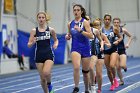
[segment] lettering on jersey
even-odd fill
[[[79,26],[82,30],[83,26],[83,22],[79,22]]]
[[[104,58],[104,53],[101,53],[101,58]]]
[[[111,32],[108,36],[108,34],[104,34],[108,37],[109,40],[115,36],[114,33],[115,32]]]
[[[97,37],[95,40],[96,45],[97,44],[99,43],[99,39]]]
[[[118,40],[118,37],[116,35],[115,40]]]
[[[50,31],[45,31],[45,33],[42,33],[41,36],[36,37],[36,41],[44,40],[49,39],[50,39]]]
[[[84,25],[83,27],[83,22],[79,22],[74,24],[76,25],[82,29],[83,29]],[[69,30],[74,31],[75,31],[75,28],[73,27]],[[73,32],[76,33],[78,32]]]
[[[46,32],[46,39],[50,39],[50,31],[46,31],[45,34]]]
[[[76,30],[73,28],[71,28],[71,30]]]
[[[114,37],[114,32],[111,32],[110,35],[111,38]]]

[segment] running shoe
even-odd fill
[[[98,88],[97,93],[101,93],[101,89],[100,91]]]
[[[90,93],[89,91],[85,91],[85,93]],[[91,92],[92,93],[92,92]]]
[[[112,92],[115,88],[115,86],[113,85],[111,85],[110,89]]]
[[[119,85],[124,85],[124,81],[120,81]]]
[[[113,82],[114,80],[114,84],[112,84],[116,87],[115,88],[119,87],[119,84],[116,78],[114,78]]]
[[[92,85],[91,88],[91,93],[96,93],[96,89],[95,85]]]
[[[53,86],[52,85],[48,85],[49,93],[54,93]]]
[[[127,68],[128,67],[124,68],[124,72],[127,72]]]
[[[78,87],[74,87],[76,88],[73,88],[73,92],[71,93],[78,93],[79,92],[79,88]]]

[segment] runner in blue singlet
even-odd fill
[[[68,27],[69,31],[66,35],[65,37],[68,41],[71,37],[72,38],[71,51],[71,55],[73,66],[74,74],[73,72],[74,80],[75,85],[72,93],[78,93],[79,89],[80,70],[80,63],[82,60],[82,69],[83,77],[85,88],[85,93],[89,93],[89,76],[88,78],[89,74],[88,76],[90,61],[90,55],[91,57],[90,51],[89,38],[93,38],[93,35],[92,35],[89,23],[86,19],[87,19],[86,16],[86,12],[82,5],[79,4],[75,4],[73,7],[73,13],[75,17],[75,19],[68,24]]]

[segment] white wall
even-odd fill
[[[70,14],[70,20],[73,20],[74,19],[73,12],[73,5],[76,4],[81,4],[85,9],[88,15],[89,13],[89,0],[70,0],[69,2],[70,12],[69,10]]]
[[[66,33],[66,27],[65,29],[66,25],[67,24],[65,24],[67,20],[66,17],[66,13],[67,9],[66,4],[67,6],[67,0],[47,0],[46,4],[47,6],[47,11],[50,16],[51,14],[51,19],[49,23],[50,26],[54,28],[55,28],[57,34],[58,33],[59,34]]]
[[[90,9],[91,9],[89,17],[90,16],[91,17],[91,21],[92,21],[96,18],[99,17],[100,18],[101,17],[100,10],[101,6],[100,5],[100,0],[90,0]]]
[[[111,13],[111,15],[115,17],[119,17],[124,21],[137,21],[138,17],[137,6],[137,0],[101,0],[102,9],[101,13],[102,11],[102,16],[106,13]]]
[[[127,53],[129,56],[140,57],[140,48],[139,50],[140,42],[140,35],[139,37],[140,30],[139,32],[140,26],[140,22],[128,22],[126,26],[127,30],[133,35],[133,40],[130,46],[131,47],[127,49]],[[126,41],[126,40],[125,39],[125,41]]]
[[[83,5],[87,11],[88,14],[91,13],[92,20],[93,19],[97,17],[103,18],[104,14],[107,13],[111,13],[112,15],[112,17],[120,17],[124,23],[125,22],[127,24],[126,27],[137,39],[138,40],[134,42],[133,41],[131,46],[127,51],[128,55],[140,56],[140,52],[139,50],[135,50],[138,45],[139,47],[139,37],[137,33],[139,33],[139,29],[140,22],[139,24],[140,12],[140,6],[138,6],[138,4],[140,5],[140,0],[46,0],[47,1],[46,3],[47,11],[51,16],[52,18],[49,24],[50,26],[55,28],[57,33],[59,34],[66,33],[67,31],[67,25],[68,21],[72,20],[74,17],[73,18],[72,5],[74,3],[78,3]],[[44,0],[17,0],[17,11],[18,17],[17,15],[18,23],[18,28],[24,31],[29,32],[33,27],[37,26],[36,21],[36,14],[39,10],[43,10],[44,4],[43,2]],[[89,11],[89,6],[90,8],[91,11]],[[90,1],[90,5],[89,3]]]
[[[36,19],[36,13],[41,10],[47,11],[47,12],[51,17],[51,19],[49,23],[50,26],[56,29],[56,33],[60,34],[68,32],[67,31],[67,25],[68,21],[72,20],[73,18],[72,6],[74,2],[75,3],[82,4],[85,8],[87,11],[88,12],[89,5],[88,1],[84,0],[46,0],[47,2],[46,1],[46,6],[47,10],[45,10],[44,5],[44,0],[17,0],[16,4],[17,10],[18,29],[20,29],[27,32],[30,32],[33,27],[37,26]],[[71,13],[68,13],[68,6],[71,6],[69,7],[70,11],[69,12]],[[68,15],[70,16],[70,20],[68,20]],[[31,5],[32,3],[32,7]],[[26,4],[26,8],[25,6]]]
[[[0,75],[4,74],[8,74],[17,72],[21,72],[23,70],[21,70],[18,62],[16,61],[19,59],[15,58],[10,58],[12,59],[2,59],[0,65]],[[29,59],[28,57],[24,57],[24,70],[30,70]]]
[[[40,6],[39,8],[40,1],[39,3],[40,0],[16,0],[17,15],[17,19],[18,29],[22,30],[26,32],[30,33],[31,29],[37,26],[36,21],[36,14],[39,10]]]
[[[0,7],[0,25],[1,23],[1,8],[3,7]],[[0,0],[0,6],[2,6],[2,0]],[[1,31],[1,24],[0,26],[0,33]]]

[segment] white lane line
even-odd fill
[[[36,75],[34,76],[38,75],[38,74],[37,70],[34,70],[34,73],[30,73],[30,72],[26,74],[22,75],[22,73],[19,77],[18,75],[13,77],[9,77],[3,78],[0,79],[0,82],[3,81],[1,82],[6,81],[12,79],[23,78],[21,77],[31,76]],[[69,68],[73,68],[71,67],[59,68],[55,68],[54,66],[53,71],[57,71],[59,72],[58,73],[62,72],[60,73],[67,71],[69,71]],[[59,71],[57,70],[61,70]]]
[[[15,83],[14,82],[16,83],[20,81],[26,80],[30,80],[37,79],[38,78],[39,80],[39,75],[38,77],[36,76],[37,77],[32,77],[19,79],[14,80],[2,83],[0,83],[0,86],[3,85],[11,83]]]
[[[14,83],[14,85],[1,88],[0,89],[5,89],[14,87],[28,84],[33,83],[40,82],[40,78],[39,80],[35,80],[28,82],[17,84],[15,85]],[[68,80],[73,79],[73,77],[64,79],[62,80],[58,80],[57,78],[64,76],[64,73],[63,75],[59,75],[54,77],[53,79],[57,80],[51,83],[54,84],[59,82],[62,82]],[[69,73],[65,74],[65,75],[69,75],[73,73]],[[81,75],[81,77],[82,77],[82,76]]]
[[[13,83],[18,81],[22,81],[22,80],[28,80],[28,79],[30,80],[31,78],[32,80],[36,78],[41,79],[39,78],[39,74],[38,75],[36,74],[36,76],[34,77],[34,75],[27,78],[22,78],[22,79],[15,79],[16,80],[8,81],[3,83],[0,83],[0,87],[1,85],[8,84],[8,83]],[[54,73],[52,74],[52,80],[53,78],[59,77],[63,75],[58,75],[56,76],[56,74],[58,74],[58,73]],[[64,73],[66,71],[67,72],[67,70],[64,71],[59,71],[59,73]],[[69,75],[69,73],[67,73],[66,75]],[[69,69],[68,71],[70,71]],[[64,74],[63,74],[64,75]]]
[[[116,92],[117,93],[126,93],[131,91],[136,88],[140,87],[140,81],[135,83],[131,85],[130,85],[125,88],[121,90]]]
[[[39,82],[41,80],[37,80],[35,81],[27,82],[19,84],[16,84],[14,85],[1,88],[0,89],[1,90],[3,90],[9,88],[15,87],[16,89],[17,86],[26,85],[27,84]]]
[[[33,89],[40,87],[42,86],[39,85],[37,86],[28,88],[21,90],[13,92],[11,93],[17,93],[28,90]]]
[[[1,82],[2,82],[13,79],[22,78],[26,77],[27,76],[37,75],[37,71],[36,73],[31,73],[18,76],[10,77],[6,78],[2,78],[0,81]]]

